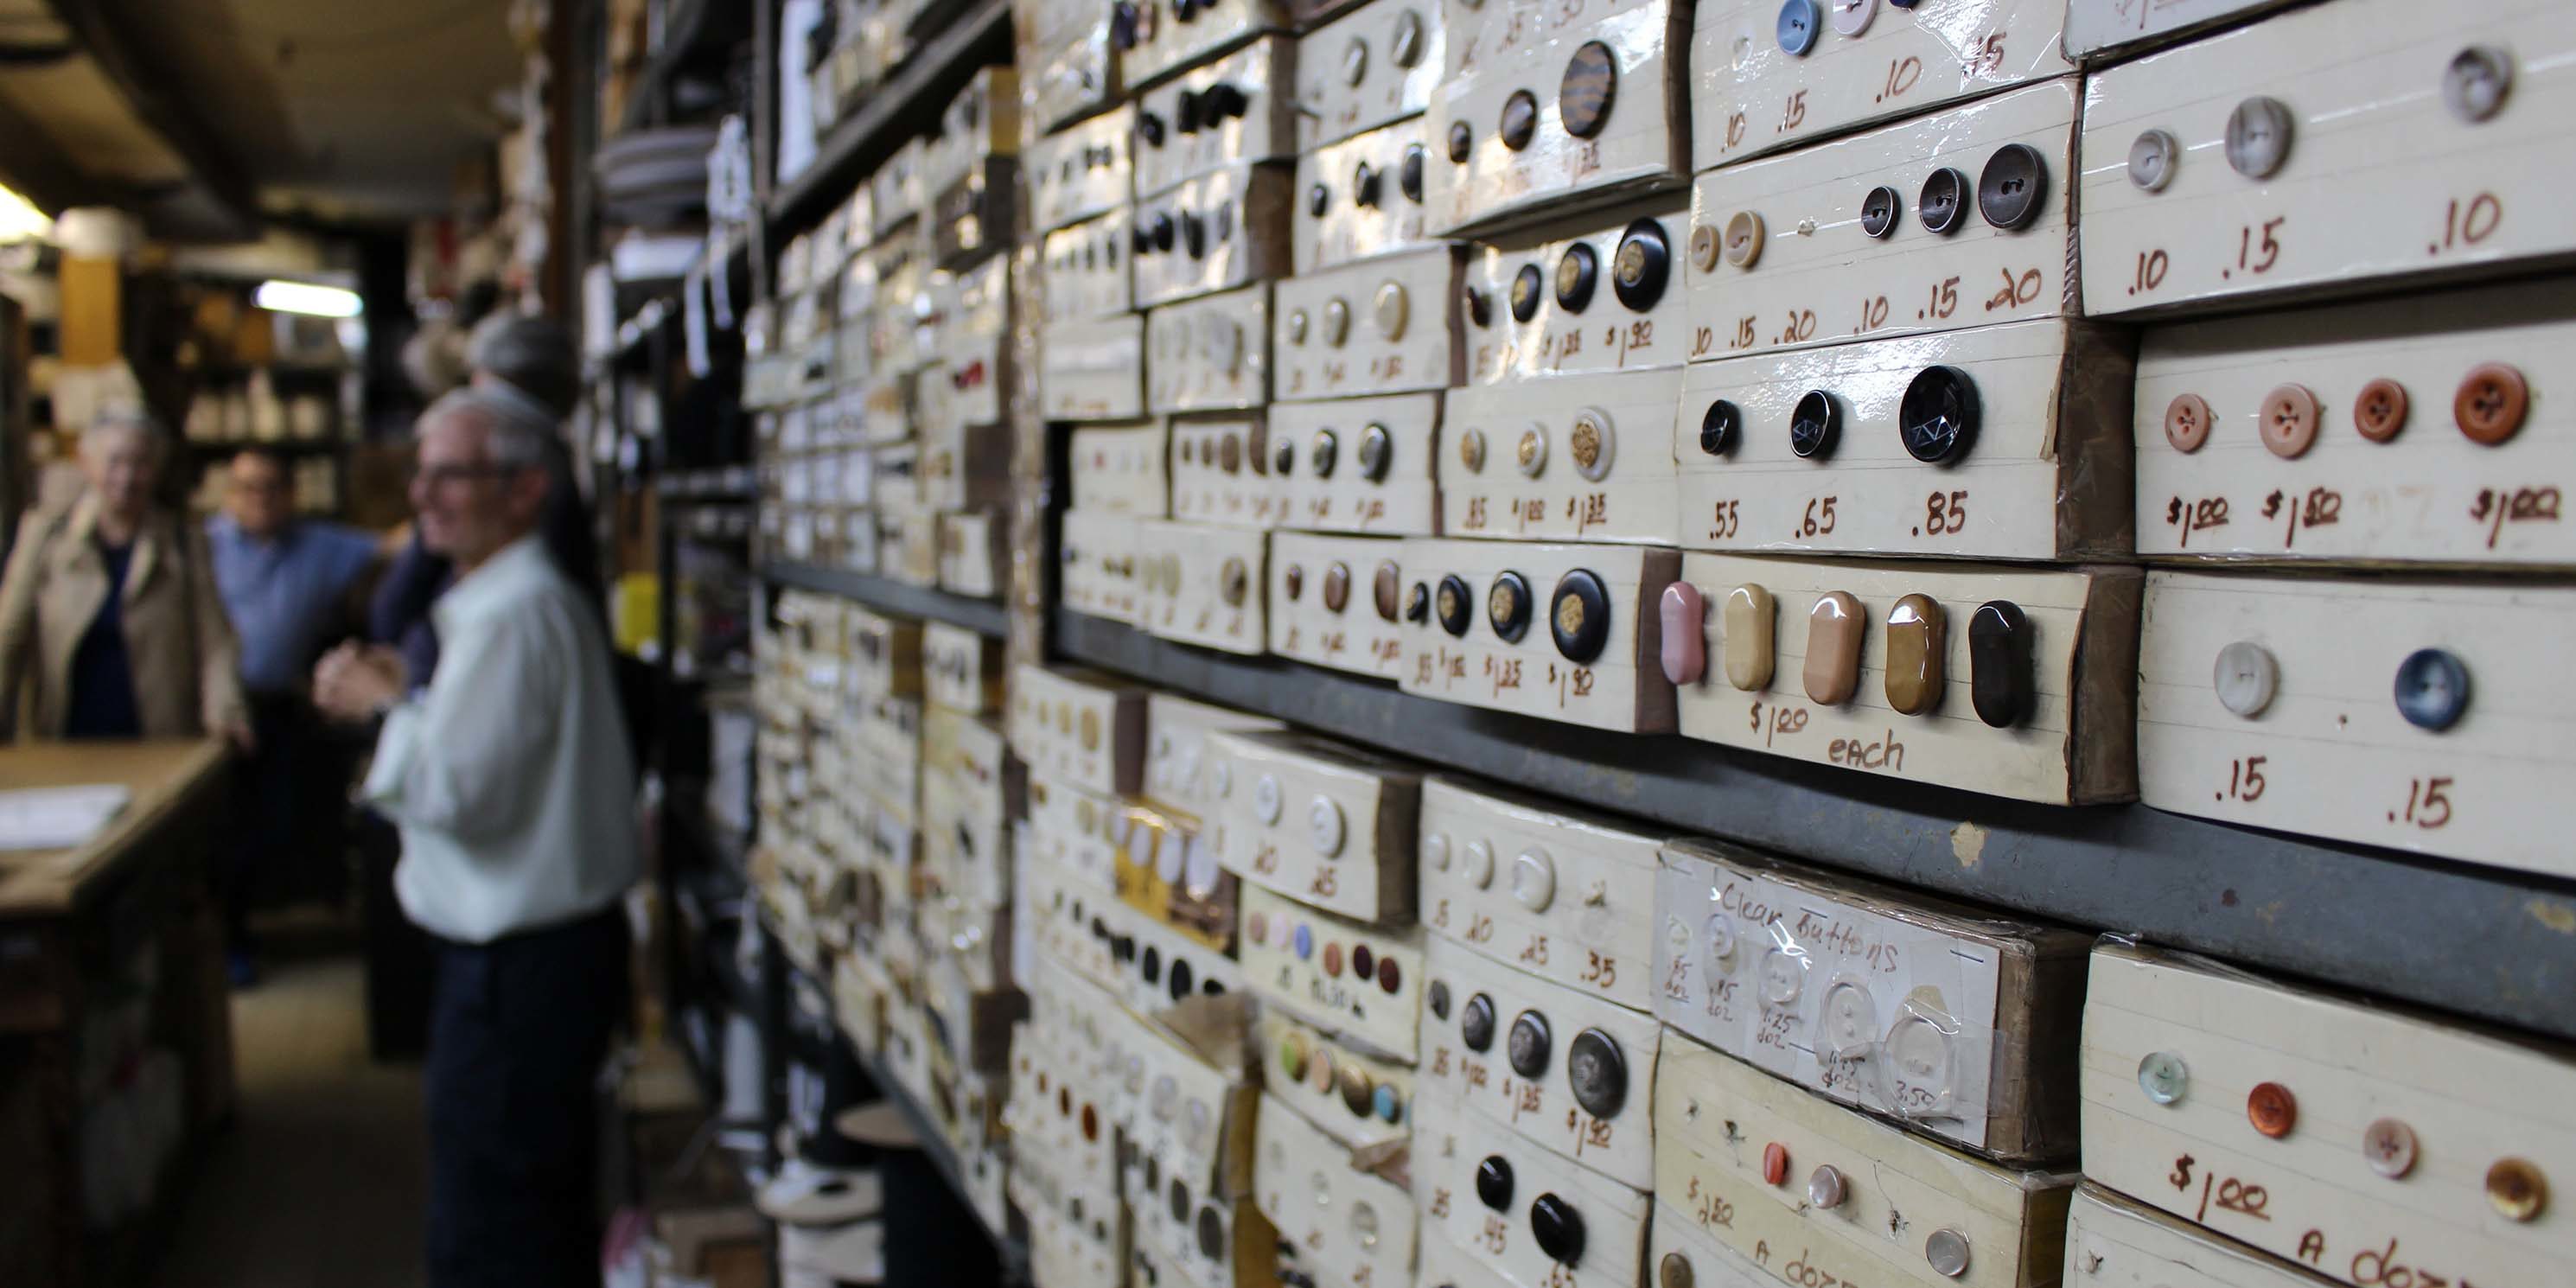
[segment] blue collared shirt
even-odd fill
[[[295,520],[273,537],[262,539],[246,534],[228,514],[209,519],[207,531],[216,583],[241,644],[241,672],[245,688],[258,693],[294,692],[303,687],[324,633],[332,626],[340,601],[375,556],[375,541],[364,533],[337,525]]]

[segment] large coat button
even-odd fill
[[[1560,307],[1572,313],[1580,313],[1587,307],[1594,293],[1597,280],[1597,254],[1588,243],[1576,242],[1569,246],[1561,257],[1555,275],[1555,299]]]
[[[1980,404],[1975,384],[1965,372],[1950,366],[1931,366],[1916,374],[1901,398],[1899,413],[1900,438],[1909,454],[1918,461],[1934,464],[1949,463],[1965,453],[1972,443],[1979,423]]]
[[[1525,577],[1514,571],[1505,571],[1497,576],[1488,591],[1487,610],[1489,623],[1496,635],[1507,643],[1516,643],[1525,635],[1532,613],[1532,593]]]
[[[1983,604],[1973,613],[1969,630],[1972,705],[1980,718],[1991,727],[2010,728],[2028,716],[2033,702],[2031,670],[2033,631],[2025,614],[2014,602],[1997,600]]]
[[[1585,1244],[1584,1226],[1580,1213],[1553,1193],[1544,1193],[1535,1200],[1531,1209],[1532,1231],[1542,1252],[1559,1263],[1572,1267],[1580,1260]]]
[[[1558,104],[1562,121],[1568,133],[1577,138],[1591,138],[1602,132],[1615,100],[1618,64],[1608,45],[1593,40],[1577,48],[1562,74]]]
[[[1507,148],[1516,152],[1526,149],[1534,136],[1538,115],[1538,108],[1533,92],[1524,89],[1516,91],[1506,100],[1499,123],[1499,136]]]
[[[1891,610],[1885,627],[1886,645],[1885,694],[1890,706],[1902,715],[1922,715],[1938,706],[1945,688],[1946,614],[1938,602],[1920,593],[1904,595]]]
[[[1856,596],[1836,590],[1819,597],[1811,611],[1802,680],[1808,697],[1821,705],[1836,706],[1850,699],[1856,691],[1866,618]]]
[[[2458,656],[2440,647],[2417,650],[2402,661],[2395,678],[2395,701],[2401,715],[2414,726],[2437,732],[2449,729],[2462,717],[2469,702],[2471,689],[2469,671]]]
[[[1599,657],[1606,644],[1611,622],[1606,587],[1598,575],[1583,568],[1569,571],[1556,586],[1551,605],[1551,625],[1554,642],[1560,654],[1578,665],[1591,663]]]
[[[1613,265],[1614,293],[1621,303],[1632,310],[1643,312],[1649,309],[1659,300],[1668,279],[1670,260],[1668,235],[1659,221],[1644,217],[1632,222],[1624,232]]]
[[[1992,226],[2008,231],[2022,229],[2036,220],[2042,210],[2047,192],[2048,176],[2044,157],[2034,148],[2024,143],[2009,143],[1993,152],[1982,169],[1978,181],[1978,213]]]
[[[1544,1075],[1552,1048],[1550,1028],[1544,1016],[1535,1011],[1525,1010],[1514,1019],[1507,1038],[1507,1059],[1514,1071],[1525,1078],[1537,1078]]]
[[[1622,1052],[1616,1040],[1599,1028],[1588,1028],[1578,1034],[1571,1045],[1568,1064],[1569,1080],[1574,1097],[1580,1107],[1594,1118],[1606,1121],[1615,1117],[1623,1107],[1627,1086],[1627,1073]]]
[[[1839,431],[1841,415],[1839,402],[1827,391],[1809,390],[1793,407],[1790,426],[1790,443],[1793,453],[1803,459],[1825,459],[1831,457]]]
[[[1464,579],[1455,574],[1443,575],[1438,585],[1435,611],[1442,628],[1454,637],[1464,637],[1472,623],[1473,604],[1472,591]]]
[[[1491,997],[1487,994],[1480,992],[1471,997],[1463,1007],[1460,1022],[1461,1036],[1466,1048],[1481,1054],[1491,1048],[1497,1021],[1497,1013]]]
[[[1506,1211],[1510,1204],[1514,1187],[1514,1174],[1510,1162],[1498,1155],[1486,1157],[1478,1164],[1475,1177],[1476,1192],[1480,1201],[1491,1210]]]

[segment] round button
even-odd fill
[[[1256,818],[1265,826],[1276,823],[1282,812],[1282,789],[1276,777],[1265,773],[1254,784],[1252,802]]]
[[[2286,1136],[2294,1128],[2297,1117],[2296,1097],[2282,1084],[2267,1081],[2253,1086],[2248,1095],[2246,1111],[2249,1121],[2261,1135],[2276,1139]]]
[[[2213,687],[2222,707],[2239,717],[2253,719],[2267,709],[2277,690],[2278,670],[2276,659],[2264,646],[2251,641],[2239,640],[2227,644],[2219,651],[2213,670]]]
[[[2231,112],[2226,127],[2223,150],[2230,167],[2251,179],[2264,179],[2279,171],[2290,151],[2295,120],[2286,105],[2270,96],[2254,96],[2243,100]]]
[[[1871,189],[1865,196],[1861,205],[1861,227],[1866,236],[1875,239],[1884,239],[1892,235],[1901,216],[1902,197],[1893,187],[1881,185]]]
[[[1431,591],[1426,584],[1418,582],[1413,584],[1406,597],[1404,616],[1406,620],[1417,623],[1427,622],[1431,615]]]
[[[1338,437],[1334,429],[1318,429],[1310,439],[1309,457],[1311,470],[1316,479],[1330,478],[1338,464]]]
[[[1441,577],[1436,594],[1436,615],[1443,629],[1454,637],[1464,637],[1472,623],[1472,590],[1463,579],[1455,574],[1448,574]]]
[[[1615,1117],[1623,1107],[1628,1084],[1624,1056],[1616,1040],[1600,1028],[1586,1028],[1570,1044],[1568,1064],[1569,1081],[1576,1103],[1593,1118],[1606,1121]]]
[[[1416,204],[1423,203],[1425,190],[1425,149],[1421,143],[1409,144],[1402,155],[1399,166],[1399,189],[1408,200]]]
[[[1508,570],[1497,575],[1489,588],[1486,607],[1489,624],[1497,636],[1507,643],[1517,643],[1526,633],[1532,614],[1532,592],[1525,578],[1517,572]]]
[[[1816,0],[1786,0],[1777,14],[1776,37],[1779,48],[1794,57],[1805,56],[1817,42],[1821,16]]]
[[[1287,337],[1292,345],[1302,346],[1306,342],[1309,326],[1309,316],[1303,308],[1296,308],[1287,315],[1286,326]]]
[[[1307,820],[1310,844],[1317,853],[1327,858],[1336,857],[1343,848],[1346,835],[1346,825],[1343,810],[1329,798],[1318,795],[1310,801]]]
[[[1875,1001],[1864,986],[1846,981],[1836,983],[1829,988],[1821,1015],[1828,1055],[1839,1058],[1852,1052],[1865,1050],[1878,1036],[1875,1013]]]
[[[1539,1195],[1531,1207],[1531,1227],[1540,1250],[1552,1259],[1568,1267],[1580,1261],[1585,1239],[1584,1225],[1580,1213],[1553,1193]]]
[[[1944,464],[1963,456],[1973,441],[1979,422],[1980,404],[1975,384],[1965,372],[1950,366],[1931,366],[1916,374],[1900,400],[1899,423],[1901,441],[1910,456],[1923,463]]]
[[[1385,425],[1372,423],[1365,427],[1357,455],[1357,462],[1361,475],[1370,482],[1383,481],[1391,465],[1392,445],[1391,434]],[[1393,565],[1381,565],[1381,572],[1391,569]]]
[[[1918,193],[1918,220],[1925,229],[1936,234],[1946,235],[1956,230],[1963,220],[1970,186],[1959,170],[1945,167],[1933,171],[1925,180]]]
[[[1407,10],[1400,15],[1391,45],[1391,59],[1397,67],[1410,68],[1418,64],[1423,53],[1424,37],[1424,25],[1419,13],[1413,10]]]
[[[1480,473],[1486,457],[1486,444],[1483,431],[1470,427],[1462,433],[1459,444],[1459,455],[1462,466],[1470,473]]]
[[[2195,452],[2206,442],[2212,429],[2213,415],[2205,399],[2196,394],[2186,393],[2175,396],[2168,404],[2163,419],[2165,435],[2172,446],[2183,453]]]
[[[1273,472],[1282,479],[1292,475],[1296,457],[1295,444],[1284,437],[1278,443],[1272,453]]]
[[[1504,1211],[1509,1207],[1514,1187],[1514,1175],[1510,1162],[1498,1155],[1485,1157],[1478,1165],[1475,1176],[1476,1192],[1480,1201],[1491,1210]]]
[[[1846,1196],[1846,1186],[1842,1174],[1830,1165],[1821,1165],[1809,1176],[1808,1193],[1810,1203],[1818,1209],[1831,1210],[1840,1207]]]
[[[1706,974],[1713,977],[1723,976],[1730,970],[1737,946],[1737,940],[1730,916],[1717,912],[1706,919],[1702,928],[1704,955],[1703,967]]]
[[[1462,1009],[1460,1024],[1462,1041],[1469,1050],[1482,1053],[1490,1049],[1497,1021],[1495,1007],[1489,995],[1480,992],[1472,996]]]
[[[1419,852],[1422,859],[1428,862],[1434,871],[1447,871],[1450,865],[1451,849],[1449,838],[1445,833],[1436,833],[1421,839]]]
[[[1509,302],[1512,314],[1517,321],[1528,322],[1533,318],[1544,299],[1544,276],[1536,264],[1525,264],[1515,275],[1510,292]]]
[[[1705,455],[1719,456],[1730,454],[1741,437],[1742,415],[1740,408],[1728,400],[1718,399],[1712,401],[1704,413],[1699,432],[1699,448]]]
[[[1715,228],[1707,224],[1695,224],[1692,230],[1689,245],[1690,256],[1693,263],[1701,272],[1712,271],[1719,259],[1719,235]]]
[[[2470,676],[2464,663],[2454,653],[2438,647],[2417,650],[2402,661],[2395,678],[2395,702],[2402,717],[2416,726],[2436,733],[2451,728],[2463,715],[2470,699]]]
[[[2362,1153],[2366,1163],[2376,1174],[2392,1179],[2402,1178],[2413,1170],[2417,1155],[2417,1139],[2410,1126],[2397,1118],[2380,1118],[2365,1127],[2362,1140]]]
[[[1574,569],[1561,578],[1552,595],[1550,620],[1553,642],[1562,656],[1579,665],[1587,665],[1602,655],[1612,623],[1605,582],[1588,569]]]
[[[1695,1276],[1690,1262],[1686,1256],[1679,1252],[1667,1252],[1658,1264],[1657,1279],[1657,1288],[1695,1288]]]
[[[1561,78],[1558,105],[1562,121],[1568,133],[1577,138],[1590,139],[1602,132],[1615,100],[1618,67],[1610,47],[1599,40],[1580,45],[1568,61]]]
[[[1613,292],[1622,304],[1632,310],[1642,312],[1651,308],[1660,298],[1669,276],[1669,241],[1661,222],[1648,218],[1641,218],[1631,223],[1624,232],[1613,262]]]
[[[2484,363],[2472,369],[2456,391],[2453,406],[2455,422],[2466,437],[2483,445],[2496,445],[2511,439],[2521,426],[2528,408],[2529,392],[2525,379],[2516,367],[2501,363]]]
[[[1597,407],[1587,407],[1577,412],[1569,436],[1569,455],[1579,474],[1587,480],[1598,482],[1609,474],[1615,451],[1615,439],[1609,413]]]
[[[2375,378],[2365,384],[2355,396],[2353,418],[2356,430],[2368,441],[2382,443],[2393,440],[2404,426],[2409,410],[2409,396],[2404,386],[2389,378]]]
[[[1373,297],[1372,306],[1373,318],[1384,339],[1394,341],[1402,338],[1409,318],[1409,298],[1404,286],[1389,280],[1380,284]]]
[[[2502,47],[2474,44],[2459,51],[2446,66],[2441,89],[2444,103],[2455,117],[2467,123],[2483,122],[2497,113],[2509,93],[2513,78],[2513,64],[2510,52]]]
[[[2137,1079],[2142,1090],[2153,1103],[2170,1106],[2182,1099],[2190,1083],[2187,1067],[2179,1054],[2157,1051],[2142,1057],[2138,1066]]]
[[[1467,161],[1472,149],[1472,129],[1465,121],[1455,121],[1450,125],[1447,136],[1448,152],[1453,162],[1462,164]]]
[[[1855,37],[1864,33],[1872,23],[1878,7],[1877,0],[1830,0],[1830,22],[1834,32],[1847,37]]]
[[[1356,87],[1365,78],[1369,60],[1369,52],[1365,40],[1354,36],[1344,48],[1342,60],[1342,72],[1345,83]]]
[[[2494,1163],[2485,1176],[2485,1187],[2490,1203],[2497,1212],[2516,1222],[2531,1222],[2547,1207],[2548,1187],[2545,1177],[2538,1167],[2525,1159],[2509,1157]]]
[[[1761,968],[1760,997],[1769,1007],[1785,1007],[1797,1001],[1803,990],[1806,963],[1804,959],[1776,947],[1766,952]]]
[[[1365,1117],[1373,1113],[1375,1086],[1369,1074],[1354,1061],[1345,1061],[1340,1070],[1338,1085],[1342,1100],[1348,1110],[1355,1115]]]
[[[1758,261],[1764,244],[1765,228],[1762,218],[1756,212],[1739,210],[1730,215],[1724,227],[1722,246],[1724,259],[1735,267],[1749,269]]]
[[[1831,456],[1838,436],[1841,414],[1839,403],[1831,394],[1821,390],[1809,390],[1794,405],[1789,430],[1792,453],[1803,459],[1825,459]]]
[[[1968,1269],[1970,1257],[1970,1243],[1963,1233],[1951,1228],[1943,1228],[1934,1231],[1925,1242],[1925,1256],[1928,1264],[1937,1274],[1954,1279],[1962,1277]]]
[[[1490,845],[1481,839],[1469,842],[1465,849],[1465,862],[1462,875],[1474,889],[1483,889],[1489,887],[1496,870],[1496,862]]]
[[[1555,890],[1555,868],[1551,857],[1543,850],[1534,848],[1522,852],[1515,858],[1511,890],[1515,900],[1533,912],[1542,912],[1551,904]]]
[[[1555,300],[1560,307],[1572,313],[1580,313],[1587,307],[1593,295],[1597,279],[1597,255],[1588,243],[1576,242],[1567,248],[1561,257],[1555,273]]]
[[[1534,93],[1524,89],[1514,92],[1506,101],[1502,110],[1498,130],[1500,139],[1508,149],[1517,152],[1526,149],[1534,136],[1538,115],[1538,108]],[[1463,160],[1458,136],[1453,130],[1452,139],[1453,158]]]
[[[1548,456],[1548,439],[1544,426],[1532,425],[1524,430],[1515,443],[1515,462],[1518,469],[1525,477],[1536,478],[1543,472]]]
[[[2313,446],[2319,429],[2320,409],[2314,394],[2301,384],[2286,383],[2271,390],[2263,400],[2258,427],[2261,439],[2268,450],[2284,459],[2297,459]]]
[[[2126,173],[2133,186],[2150,193],[2162,191],[2171,183],[2182,155],[2181,145],[2174,135],[2163,129],[2152,128],[2141,132],[2133,141],[2127,156]]]
[[[1392,623],[1398,620],[1400,611],[1401,583],[1400,569],[1391,561],[1381,561],[1374,574],[1374,605],[1381,619]],[[1363,446],[1363,463],[1368,459],[1365,440]],[[1384,474],[1382,468],[1377,475]]]
[[[1777,1186],[1785,1183],[1788,1177],[1790,1158],[1785,1144],[1775,1141],[1764,1144],[1761,1162],[1761,1177],[1766,1184]]]
[[[1351,322],[1350,306],[1338,296],[1327,301],[1323,311],[1323,337],[1329,346],[1337,348],[1342,347],[1348,339]]]
[[[2046,196],[2048,176],[2045,161],[2037,150],[2024,143],[2009,143],[1997,149],[1986,161],[1978,179],[1978,212],[1991,226],[2008,231],[2023,229],[2038,218]]]
[[[1546,1018],[1535,1011],[1525,1010],[1516,1017],[1507,1036],[1507,1058],[1511,1067],[1524,1078],[1536,1078],[1544,1074],[1552,1049],[1551,1033]]]

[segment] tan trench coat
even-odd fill
[[[144,737],[195,737],[246,719],[246,704],[238,676],[238,643],[214,581],[210,554],[202,530],[179,514],[155,511],[137,532],[122,594],[122,624]],[[0,589],[0,741],[13,740],[22,730],[39,739],[60,738],[70,710],[69,677],[77,645],[97,615],[109,586],[106,564],[93,542],[99,503],[86,493],[67,510],[32,513],[22,520]]]

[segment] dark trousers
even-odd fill
[[[308,700],[298,693],[252,693],[248,700],[256,749],[240,766],[231,831],[221,845],[217,883],[224,909],[229,948],[248,948],[247,917],[252,908],[304,901],[338,902],[345,894],[345,827],[352,765],[347,751],[322,728]]]
[[[427,1226],[429,1281],[433,1288],[560,1288],[598,1285],[600,1248],[596,1080],[626,999],[626,928],[618,907],[574,921],[481,945],[440,943],[425,1077],[432,1176]]]

